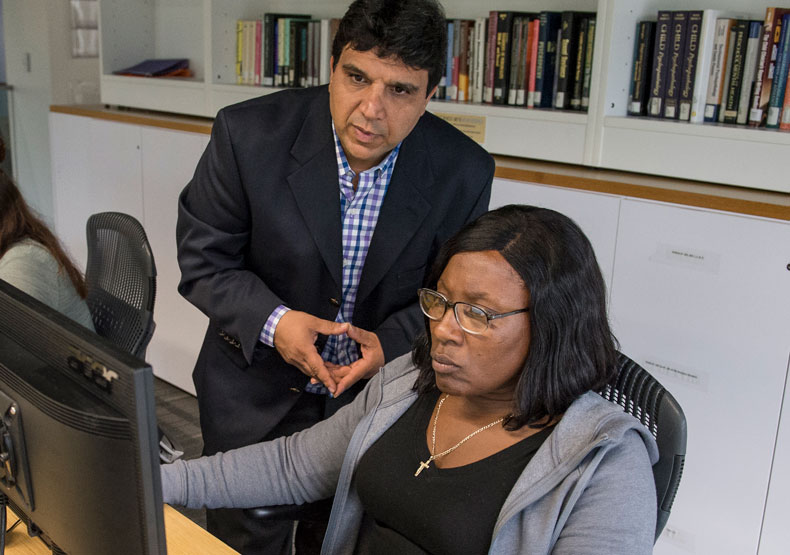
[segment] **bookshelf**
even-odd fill
[[[773,1],[721,0],[697,0],[691,5],[682,0],[567,0],[558,5],[547,0],[499,0],[487,8],[472,0],[444,0],[445,9],[449,18],[471,18],[487,15],[489,8],[528,11],[567,9],[594,11],[598,13],[589,112],[538,110],[481,104],[432,101],[428,109],[436,113],[481,118],[485,127],[484,148],[496,154],[583,165],[790,193],[790,180],[777,160],[785,158],[790,144],[790,133],[728,125],[692,124],[626,116],[629,76],[636,21],[653,18],[659,9],[722,9],[760,19]],[[258,18],[265,12],[304,12],[318,18],[339,17],[349,3],[345,0],[273,0],[266,2],[251,0],[100,0],[101,99],[104,104],[210,117],[224,106],[279,90],[274,88],[235,85],[235,20]],[[188,57],[195,76],[188,79],[144,79],[111,75],[113,71],[150,57]]]

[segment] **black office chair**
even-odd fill
[[[657,521],[654,541],[658,539],[668,519],[680,482],[684,466],[687,438],[687,423],[682,409],[673,396],[647,371],[624,354],[618,353],[618,374],[599,394],[604,398],[618,405],[641,422],[656,439],[660,459],[652,466],[657,496]]]
[[[618,374],[598,393],[604,398],[618,405],[641,422],[656,439],[660,458],[653,467],[657,496],[657,520],[654,541],[658,539],[668,519],[681,479],[685,457],[687,438],[686,420],[682,409],[673,396],[648,372],[624,354],[618,353]],[[249,516],[265,520],[302,520],[327,519],[330,512],[332,498],[302,505],[281,505],[249,509],[245,511]]]
[[[155,328],[153,313],[156,294],[156,270],[152,251],[143,227],[135,218],[127,214],[116,212],[104,212],[91,215],[86,225],[88,256],[85,276],[88,293],[86,299],[96,332],[130,353],[143,360]],[[183,449],[159,428],[160,458],[163,462],[171,462],[183,456]]]
[[[107,338],[125,350],[143,359],[155,327],[153,313],[156,291],[156,272],[153,255],[143,227],[136,219],[127,214],[115,212],[105,212],[92,215],[87,222],[87,236],[88,256],[85,276],[88,294],[86,299],[97,333]]]

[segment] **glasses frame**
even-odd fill
[[[461,301],[452,302],[439,292],[428,288],[418,288],[418,303],[423,314],[429,319],[433,321],[440,321],[444,316],[448,308],[451,308],[457,323],[462,330],[467,333],[473,335],[481,335],[488,329],[490,321],[525,312],[529,312],[529,307],[502,313],[494,313],[487,309],[478,305]],[[466,328],[461,322],[457,309],[458,305],[467,306],[480,311],[486,316],[486,327],[481,331],[473,331]],[[437,318],[433,317],[426,313],[420,300],[423,292],[429,293],[437,296],[444,301],[444,310],[441,316]]]

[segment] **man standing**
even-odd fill
[[[293,433],[323,419],[351,399],[383,364],[408,351],[422,321],[416,293],[439,246],[461,226],[487,210],[494,167],[492,158],[469,138],[425,110],[444,72],[446,25],[443,10],[435,0],[355,0],[341,21],[333,45],[329,86],[283,91],[226,108],[217,113],[210,142],[192,179],[180,196],[177,235],[182,294],[211,318],[193,376],[198,397],[205,455]],[[242,553],[277,553],[288,549],[291,523],[265,531],[238,511],[208,511],[208,529]]]

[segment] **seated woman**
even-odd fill
[[[18,188],[4,172],[0,171],[0,278],[93,331],[94,327],[88,307],[85,301],[86,289],[83,276],[66,254],[54,235],[40,219],[34,215],[24,200]]]
[[[442,247],[418,299],[428,328],[411,353],[388,364],[353,402],[331,418],[295,435],[212,456],[162,467],[164,501],[194,507],[247,507],[308,502],[336,495],[322,553],[499,553],[651,554],[656,518],[656,500],[651,465],[659,456],[653,437],[638,421],[595,393],[615,372],[615,344],[607,321],[605,286],[590,243],[573,221],[553,210],[512,205],[487,213],[461,230]]]

